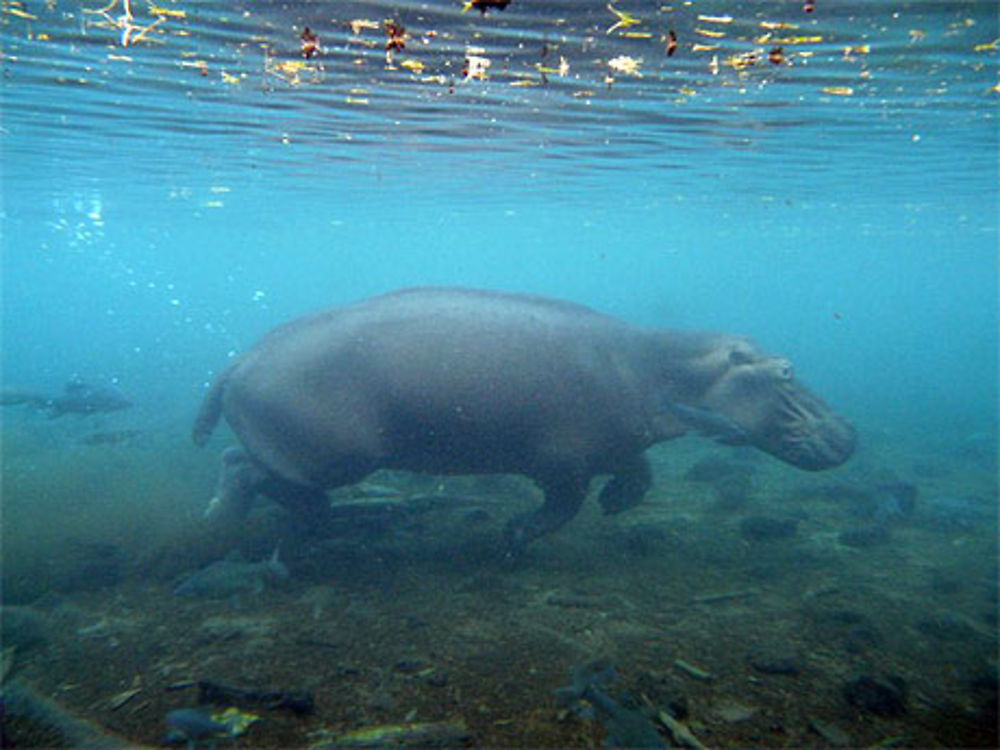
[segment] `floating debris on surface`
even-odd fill
[[[319,37],[307,25],[299,36],[301,43],[300,53],[307,60],[311,58],[321,51]]]
[[[488,10],[495,9],[503,11],[510,5],[511,0],[468,0],[464,3],[462,11],[463,13],[473,9],[479,10],[482,15],[486,15]]]

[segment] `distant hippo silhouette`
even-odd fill
[[[119,389],[112,385],[95,384],[86,382],[78,378],[73,378],[66,384],[63,394],[54,396],[28,391],[5,388],[0,392],[0,406],[23,404],[46,411],[51,419],[68,413],[83,414],[93,414],[110,412],[131,408],[132,402]]]
[[[639,503],[653,481],[644,451],[652,445],[695,431],[716,435],[724,442],[749,444],[801,469],[816,470],[837,466],[853,454],[855,429],[795,379],[789,361],[765,355],[747,338],[718,333],[643,330],[580,305],[536,296],[455,288],[418,288],[395,292],[297,319],[275,330],[223,371],[208,391],[193,428],[194,443],[204,445],[223,413],[243,447],[226,450],[213,510],[243,513],[259,491],[298,511],[321,511],[327,507],[324,490],[357,482],[379,468],[442,474],[519,473],[529,477],[545,492],[542,507],[507,524],[508,540],[517,547],[560,527],[576,514],[595,475],[610,474],[598,498],[606,513],[618,513]]]

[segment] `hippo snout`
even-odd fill
[[[802,470],[817,471],[831,468],[841,465],[851,457],[856,446],[857,438],[856,430],[848,420],[838,415],[831,415],[811,425],[810,434],[804,439],[796,439],[782,459]]]

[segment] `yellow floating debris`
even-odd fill
[[[996,50],[1000,47],[1000,39],[996,39],[991,42],[976,45],[972,48],[974,52],[982,52]]]
[[[737,70],[743,70],[754,66],[759,62],[761,55],[755,51],[727,57],[724,63]]]
[[[770,41],[775,44],[795,45],[804,44],[820,43],[823,39],[821,35],[814,35],[812,36],[794,36],[782,38],[775,38]]]
[[[557,75],[561,77],[564,77],[569,74],[570,66],[567,60],[564,56],[560,56],[560,62],[558,67],[544,66],[540,64],[535,65],[536,69],[541,73],[547,75]]]
[[[699,14],[696,18],[700,21],[710,23],[729,24],[733,22],[733,17],[729,16],[717,16],[703,15]]]
[[[719,49],[719,45],[715,44],[709,45],[708,44],[694,43],[692,46],[692,51],[698,52],[701,51],[713,51]]]
[[[34,36],[35,41],[49,41],[52,39],[48,33],[39,33]]]
[[[508,85],[512,87],[536,87],[540,85],[537,81],[528,79],[522,79],[524,80],[511,81]]]
[[[347,96],[349,97],[345,97],[345,103],[352,105],[368,105],[370,102],[368,98],[353,97]]]
[[[641,20],[623,11],[619,11],[609,3],[606,7],[617,18],[616,22],[606,29],[606,34],[610,34],[619,29],[626,29],[632,26],[640,24]]]
[[[927,35],[926,31],[917,29],[913,29],[908,32],[911,42],[923,41]]]
[[[109,53],[107,56],[107,60],[129,62],[133,62],[133,58],[129,56],[122,55],[118,55]]]
[[[648,39],[653,37],[652,33],[646,32],[625,32],[620,35],[624,38],[639,39]]]
[[[225,194],[231,192],[231,188],[227,186],[210,186],[210,192],[214,194]]]
[[[871,50],[870,45],[866,44],[862,45],[849,46],[844,48],[844,56],[869,54]]]
[[[695,28],[694,32],[699,35],[712,38],[721,38],[726,36],[725,32],[703,29],[699,28]]]
[[[186,18],[186,12],[182,10],[177,10],[165,8],[154,4],[150,4],[149,9],[151,14],[159,16],[181,19]]]
[[[822,91],[827,94],[841,96],[850,96],[854,94],[853,88],[846,86],[830,86],[822,88]]]
[[[415,73],[420,74],[424,71],[426,66],[422,61],[408,59],[400,62],[400,66]]]
[[[222,70],[221,75],[222,82],[229,85],[237,85],[241,83],[242,79],[238,76],[230,74]]]
[[[800,27],[796,24],[783,22],[777,22],[763,21],[759,23],[762,28],[770,30],[781,30],[796,29]]]
[[[4,7],[4,13],[20,18],[28,20],[38,20],[38,17],[32,14],[14,7]]]
[[[271,69],[278,72],[289,74],[294,74],[304,70],[309,66],[305,61],[291,60],[287,60],[285,61],[278,61],[271,63]]]

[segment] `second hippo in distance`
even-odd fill
[[[327,506],[324,490],[358,482],[378,468],[442,474],[517,473],[530,477],[544,492],[543,506],[508,523],[508,539],[518,547],[559,527],[575,516],[595,475],[612,475],[598,497],[606,513],[617,513],[638,504],[652,483],[646,448],[695,430],[717,435],[722,442],[749,444],[801,469],[818,470],[840,465],[852,454],[856,441],[853,426],[795,379],[789,361],[767,355],[748,339],[728,334],[641,329],[580,305],[536,296],[455,288],[416,288],[391,293],[297,319],[273,331],[221,373],[207,393],[193,429],[195,443],[204,444],[223,414],[242,445],[225,451],[215,510],[244,512],[258,491],[301,513],[321,513]]]

